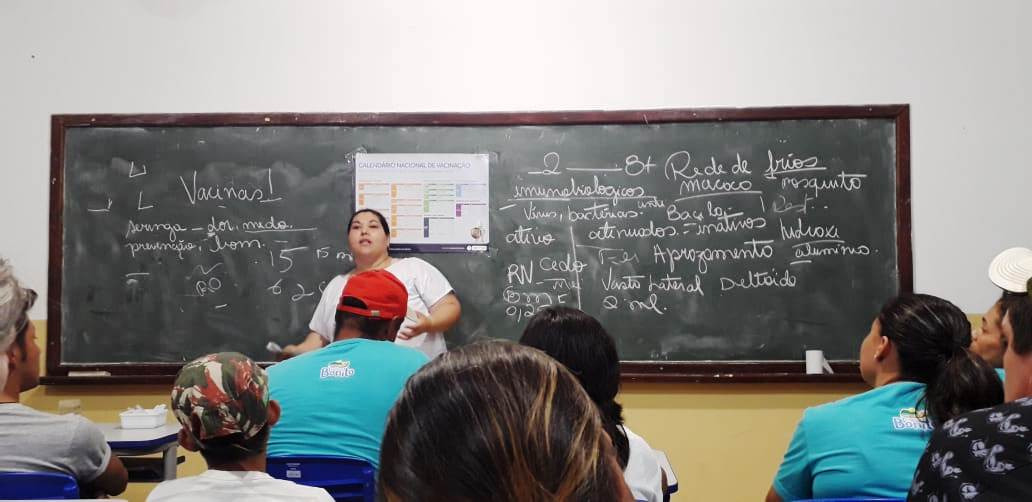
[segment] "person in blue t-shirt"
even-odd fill
[[[336,333],[334,342],[319,350],[303,354],[269,368],[270,395],[282,407],[282,418],[270,431],[268,450],[269,457],[295,455],[319,455],[342,456],[364,460],[377,467],[387,416],[409,377],[429,360],[421,351],[393,344],[393,339],[405,317],[408,296],[404,285],[387,270],[372,270],[352,276],[342,292],[335,317]]]
[[[905,498],[916,466],[924,450],[933,427],[962,413],[1002,403],[1003,391],[999,378],[990,365],[967,349],[971,341],[971,326],[963,312],[950,302],[930,295],[904,294],[890,300],[881,310],[860,347],[860,369],[863,380],[874,388],[862,394],[805,410],[766,498],[770,502],[815,498],[858,497]]]

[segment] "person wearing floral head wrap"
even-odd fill
[[[200,475],[163,482],[150,493],[148,501],[204,501],[219,502],[241,499],[263,501],[333,501],[325,490],[276,479],[266,474],[266,452],[269,430],[279,419],[280,411],[278,403],[269,399],[268,380],[265,371],[246,356],[231,351],[202,356],[186,364],[177,375],[171,394],[172,411],[182,426],[179,435],[180,445],[190,451],[198,451],[208,464],[208,470]]]
[[[26,331],[29,323],[28,310],[33,306],[37,294],[31,289],[24,288],[13,275],[13,270],[8,261],[0,258],[0,390],[5,386],[9,372],[7,351],[17,339],[24,341],[23,331]]]
[[[203,451],[207,440],[226,437],[236,434],[242,440],[232,445],[239,451],[254,453],[264,445],[246,445],[246,441],[257,436],[268,423],[270,411],[276,415],[278,407],[274,402],[270,407],[266,373],[251,360],[242,354],[225,352],[203,356],[185,365],[178,374],[171,397],[173,411],[191,440]]]
[[[56,415],[42,412],[21,404],[20,394],[38,386],[40,373],[40,351],[34,326],[27,316],[36,298],[36,292],[22,286],[15,277],[10,263],[0,257],[0,365],[4,370],[4,380],[0,386],[0,471],[55,472],[67,474],[76,478],[81,496],[88,497],[119,494],[125,489],[128,477],[127,471],[117,456],[113,455],[101,430],[89,420],[76,415]]]

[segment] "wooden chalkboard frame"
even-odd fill
[[[170,384],[181,365],[172,363],[108,364],[74,364],[61,362],[62,312],[64,174],[66,133],[70,128],[149,126],[306,126],[333,125],[362,126],[486,126],[641,124],[703,122],[844,119],[866,118],[894,120],[896,136],[896,232],[900,292],[912,292],[912,254],[911,241],[909,104],[885,105],[630,110],[618,111],[503,112],[493,113],[292,113],[142,114],[131,115],[99,114],[53,115],[51,119],[48,322],[45,384]],[[629,361],[621,363],[624,381],[701,383],[810,382],[860,382],[858,361],[835,361],[831,363],[836,373],[827,375],[806,375],[802,361],[734,361],[658,362]]]

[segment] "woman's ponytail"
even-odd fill
[[[620,364],[615,342],[596,319],[579,310],[563,306],[549,306],[538,311],[529,321],[520,340],[521,344],[538,348],[564,365],[576,376],[600,413],[604,427],[614,445],[620,467],[625,468],[629,458],[629,440],[623,427],[622,406],[615,401],[620,385]]]
[[[962,413],[999,404],[1003,401],[1003,387],[999,377],[990,365],[967,349],[971,342],[971,326],[964,313],[951,302],[931,295],[917,294],[903,294],[889,301],[882,309],[878,317],[882,334],[893,342],[898,352],[903,379],[924,383],[927,387],[922,401],[933,423],[940,424]]]
[[[962,346],[943,362],[938,372],[928,380],[926,392],[926,408],[934,424],[940,424],[968,411],[994,406],[1003,402],[1003,385],[997,373],[986,361]]]
[[[621,469],[625,469],[629,458],[630,449],[628,437],[623,427],[624,420],[622,416],[622,405],[613,400],[598,404],[604,427],[604,428],[609,435],[616,451],[617,459]]]

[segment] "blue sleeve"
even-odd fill
[[[774,480],[773,488],[784,501],[812,498],[812,467],[808,453],[805,428],[805,412],[796,429]]]

